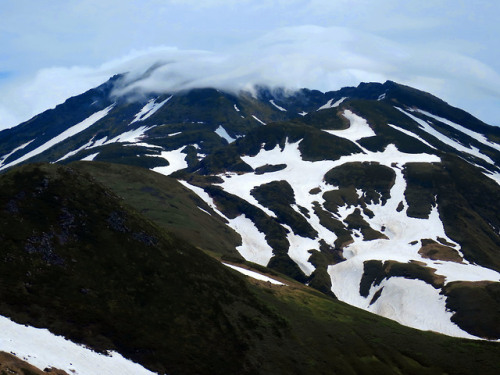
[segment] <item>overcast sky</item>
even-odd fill
[[[488,123],[500,126],[500,1],[486,0],[405,0],[141,0],[0,0],[0,129],[16,125],[34,115],[105,81],[113,74],[128,71],[140,73],[156,61],[167,63],[150,80],[141,82],[141,88],[170,90],[191,86],[214,86],[231,89],[247,88],[254,84],[283,85],[293,89],[303,87],[326,91],[370,81],[382,82],[389,79],[431,92],[452,104],[466,110]]]

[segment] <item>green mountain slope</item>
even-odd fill
[[[465,374],[469,373],[494,374],[500,371],[498,360],[500,349],[497,343],[462,340],[402,327],[396,323],[357,309],[288,279],[282,278],[289,286],[275,286],[251,280],[228,268],[180,238],[168,233],[160,227],[171,228],[185,220],[185,238],[196,229],[191,220],[200,220],[194,207],[199,204],[177,184],[158,177],[159,192],[142,205],[143,214],[136,211],[141,199],[121,199],[118,195],[142,190],[145,201],[151,191],[141,188],[157,178],[133,168],[122,169],[123,179],[132,188],[128,191],[117,177],[119,168],[106,177],[103,165],[86,166],[25,165],[0,176],[0,237],[2,245],[0,257],[0,314],[25,324],[44,327],[101,351],[113,349],[155,371],[171,374],[377,374]],[[171,202],[191,207],[187,210],[170,209],[171,215],[187,212],[185,217],[176,216],[174,224],[154,210],[157,196]],[[218,218],[206,224],[216,227]],[[147,214],[159,224],[146,219]]]

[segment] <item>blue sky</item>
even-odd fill
[[[0,129],[18,124],[36,114],[103,82],[111,75],[125,71],[139,72],[158,60],[170,63],[149,81],[141,83],[144,89],[157,88],[168,90],[179,88],[187,81],[192,85],[210,85],[236,89],[246,88],[254,84],[284,85],[292,88],[307,87],[328,91],[365,81],[383,81],[390,79],[428,91],[494,125],[500,125],[500,58],[499,37],[500,1],[435,0],[431,1],[359,0],[142,0],[0,0]]]

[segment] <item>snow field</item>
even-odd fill
[[[135,363],[126,359],[116,352],[111,352],[107,355],[103,355],[51,333],[46,329],[40,329],[18,324],[5,317],[0,316],[0,350],[12,353],[21,359],[42,370],[51,367],[65,370],[68,374],[81,375],[151,375],[156,374]]]
[[[379,153],[366,150],[362,153],[345,156],[335,161],[328,160],[312,162],[302,160],[299,148],[300,141],[293,143],[287,141],[283,149],[278,146],[271,150],[261,149],[256,156],[241,156],[242,160],[254,169],[269,164],[287,164],[283,170],[257,175],[253,173],[219,175],[224,180],[219,185],[227,192],[235,195],[264,210],[269,216],[276,217],[267,207],[262,207],[250,193],[253,188],[273,181],[286,180],[294,190],[296,205],[291,206],[299,213],[298,205],[307,209],[311,217],[306,219],[319,235],[314,239],[305,238],[295,235],[289,226],[283,226],[289,231],[287,238],[290,243],[289,255],[307,276],[315,270],[309,259],[311,249],[319,250],[319,240],[323,239],[331,245],[337,237],[321,225],[313,209],[314,203],[324,204],[322,193],[336,188],[325,183],[323,179],[327,171],[348,162],[376,162],[391,168],[396,174],[395,184],[391,189],[391,197],[384,206],[373,204],[367,206],[374,214],[373,219],[361,214],[372,228],[385,234],[390,240],[380,239],[366,242],[359,231],[354,231],[354,242],[344,249],[346,261],[327,267],[332,281],[332,290],[340,300],[387,317],[414,328],[431,330],[459,337],[473,338],[450,321],[451,313],[446,311],[445,297],[440,295],[440,291],[420,280],[414,280],[397,277],[384,280],[380,286],[372,287],[367,298],[360,296],[359,287],[364,269],[364,262],[368,260],[393,261],[404,263],[418,261],[435,270],[436,275],[445,276],[445,283],[458,280],[473,281],[487,280],[500,281],[500,273],[471,264],[429,260],[417,254],[421,246],[420,239],[427,238],[435,240],[439,237],[453,243],[446,235],[436,206],[432,209],[428,219],[411,218],[406,215],[407,205],[404,195],[406,184],[402,171],[404,164],[412,162],[437,163],[441,161],[438,156],[429,154],[409,154],[401,152],[392,143]],[[349,111],[345,111],[344,115],[350,122],[351,128],[334,133],[355,142],[374,133],[365,120]],[[263,234],[252,232],[253,223],[242,215],[230,224],[237,232],[244,231],[246,236],[254,236],[254,240],[265,242]],[[239,250],[243,256],[259,260],[258,245],[254,242],[250,251],[249,238],[244,239],[246,250]],[[345,206],[338,208],[337,218],[343,220],[357,208]],[[383,290],[378,300],[370,306],[373,295],[383,286]],[[312,188],[319,188],[320,193],[315,195],[308,193]],[[266,243],[267,261],[272,253]],[[404,209],[398,213],[397,208],[402,201]],[[456,244],[455,248],[461,256],[460,247]],[[358,197],[363,194],[363,190],[357,190]],[[390,125],[403,132],[399,127]]]
[[[380,285],[370,291],[367,301],[371,300],[378,289],[384,288],[380,297],[367,310],[382,316],[387,317],[404,325],[423,330],[433,331],[452,336],[473,339],[478,339],[467,333],[451,322],[452,313],[446,310],[446,301],[445,296],[439,294],[440,290],[435,288],[421,280],[412,280],[399,277],[392,278],[383,280]]]
[[[332,280],[332,290],[340,300],[353,305],[379,314],[408,326],[420,329],[427,329],[458,337],[472,337],[450,321],[451,313],[447,312],[444,297],[439,295],[440,291],[420,280],[412,280],[401,278],[391,278],[385,281],[379,286],[371,288],[369,296],[365,298],[359,294],[359,287],[364,268],[364,261],[377,260],[383,261],[392,260],[403,263],[407,263],[413,260],[419,261],[436,270],[435,274],[445,276],[445,283],[458,280],[473,281],[487,280],[496,281],[500,280],[500,274],[492,270],[470,264],[430,260],[422,257],[418,253],[421,237],[437,240],[439,236],[454,244],[446,235],[437,208],[433,207],[428,219],[411,218],[406,215],[407,206],[404,196],[406,185],[403,174],[399,168],[388,164],[388,160],[397,160],[403,164],[407,162],[436,162],[440,160],[435,156],[423,154],[413,155],[407,154],[394,158],[377,158],[380,163],[391,167],[396,173],[395,183],[391,190],[391,197],[384,206],[372,204],[367,207],[375,214],[372,219],[362,215],[372,228],[380,231],[384,227],[384,233],[390,240],[381,239],[370,241],[364,241],[359,237],[354,237],[354,242],[344,249],[344,256],[348,260],[327,268]],[[339,216],[343,219],[356,208],[345,207],[339,210]],[[383,286],[381,297],[371,307],[369,304],[374,295]],[[396,209],[400,202],[405,202],[405,208],[399,213]],[[419,241],[414,246],[410,243],[414,241]],[[455,249],[461,254],[458,245]]]

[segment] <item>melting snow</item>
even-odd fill
[[[238,105],[234,104],[234,109],[238,112],[240,112],[240,109],[236,106]]]
[[[113,104],[106,108],[93,114],[86,119],[79,123],[69,128],[63,132],[42,145],[31,151],[26,154],[18,159],[10,163],[0,167],[0,170],[17,164],[29,159],[49,149],[53,146],[83,131],[93,125],[100,120],[106,116],[111,110],[115,106]]]
[[[153,375],[154,373],[146,369],[138,364],[124,358],[116,352],[112,352],[107,355],[103,355],[51,333],[46,329],[40,329],[18,324],[5,317],[0,317],[0,350],[14,353],[17,357],[25,360],[32,365],[41,369],[52,367],[62,369],[69,374],[82,375],[93,375],[97,374],[104,375]]]
[[[281,111],[285,112],[288,111],[284,108],[278,105],[273,101],[275,100],[270,100],[270,103],[275,107]]]
[[[283,283],[269,277],[253,271],[240,267],[225,263],[223,263],[224,265],[233,269],[245,275],[253,278],[259,280],[269,282],[276,285],[281,285],[285,286],[287,285]]]
[[[349,120],[350,124],[349,128],[342,130],[323,130],[331,134],[348,139],[354,142],[362,138],[374,136],[376,135],[369,125],[366,120],[350,111],[351,110],[347,110],[343,112],[343,116]]]
[[[304,111],[303,111],[299,113],[299,115],[304,116],[306,116],[308,113]]]
[[[240,215],[234,219],[229,219],[230,227],[234,229],[242,238],[242,245],[237,247],[238,252],[247,260],[264,266],[268,264],[273,255],[273,249],[266,243],[265,234],[259,231],[253,222],[244,215]]]
[[[232,138],[227,132],[220,124],[219,127],[214,132],[229,143],[231,143],[235,141],[235,138]]]
[[[169,162],[169,166],[164,166],[152,168],[153,171],[160,173],[167,176],[177,171],[189,167],[185,159],[187,155],[182,152],[185,146],[183,146],[177,150],[169,151],[162,151],[160,157],[165,159]]]
[[[134,116],[134,119],[130,124],[140,121],[143,121],[150,117],[155,113],[166,103],[174,96],[171,96],[159,103],[155,103],[155,99],[151,99],[141,110],[141,111]]]

